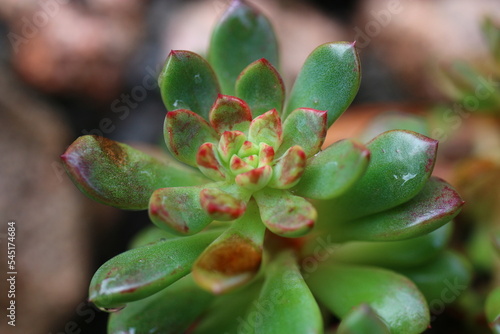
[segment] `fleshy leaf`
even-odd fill
[[[255,202],[251,201],[245,215],[236,221],[216,240],[202,253],[193,266],[192,272],[197,283],[202,287],[215,294],[219,294],[227,292],[251,281],[258,273],[261,265],[265,227],[262,223],[259,216],[259,212]]]
[[[278,64],[278,48],[276,38],[272,27],[268,19],[257,10],[249,5],[246,1],[240,0],[232,1],[231,5],[219,21],[212,34],[209,52],[208,59],[218,76],[224,94],[234,95],[236,79],[243,70],[251,63],[261,58],[265,58],[276,67]]]
[[[434,260],[424,265],[397,270],[401,273],[413,281],[428,301],[431,313],[438,312],[442,312],[442,307],[446,304],[450,304],[457,300],[460,296],[469,287],[472,272],[470,264],[463,258],[454,252],[447,250]],[[440,309],[432,309],[437,307]]]
[[[269,166],[265,166],[256,168],[246,172],[240,174],[236,176],[235,181],[239,186],[245,189],[252,191],[257,191],[261,189],[267,185],[270,180],[272,176],[272,168]]]
[[[263,58],[247,66],[239,76],[236,82],[236,96],[247,102],[254,118],[270,110],[275,109],[281,114],[285,96],[285,89],[283,81],[280,75],[270,62]]]
[[[239,131],[227,131],[222,134],[218,146],[218,150],[219,156],[223,162],[228,163],[231,157],[239,151],[242,146],[246,142],[246,138],[245,134]]]
[[[111,314],[108,324],[108,333],[152,333],[153,327],[156,333],[169,334],[184,333],[209,306],[213,300],[214,296],[200,289],[194,282],[190,274],[163,290],[151,296],[136,302],[129,303],[125,309]]]
[[[262,220],[271,232],[284,237],[296,237],[301,236],[309,232],[312,228],[316,220],[317,216],[316,210],[308,201],[301,197],[295,196],[284,190],[279,190],[267,188],[262,191],[254,193],[254,197],[259,207]]]
[[[384,267],[389,269],[413,267],[425,264],[440,254],[447,245],[450,239],[453,225],[449,223],[432,232],[419,237],[398,241],[382,242],[378,241],[372,242],[349,242],[341,244],[335,243],[330,239],[331,243],[319,245],[324,251],[320,252],[326,255],[319,255],[323,259],[338,263],[369,265]],[[316,239],[312,239],[305,252],[312,255],[318,252],[318,242],[314,242]],[[324,257],[328,254],[328,258]]]
[[[306,276],[306,280],[316,298],[337,316],[343,319],[351,312],[352,308],[367,303],[385,322],[393,334],[418,334],[426,330],[430,321],[429,310],[424,298],[412,281],[403,276],[388,270],[373,267],[350,265],[320,263],[317,269]]]
[[[210,125],[220,134],[226,131],[237,131],[246,132],[252,120],[252,114],[246,102],[234,96],[219,95],[212,108],[209,115]]]
[[[341,322],[337,330],[337,334],[364,334],[368,333],[373,334],[391,334],[390,330],[385,323],[376,313],[371,307],[365,304],[363,304],[352,309]]]
[[[300,145],[305,152],[308,158],[318,153],[326,137],[327,129],[327,116],[326,112],[313,109],[301,108],[293,111],[286,119],[283,124],[283,142],[277,154],[279,157],[287,149],[295,145]]]
[[[201,233],[193,236],[162,241],[127,251],[111,259],[101,266],[94,275],[90,284],[89,293],[89,300],[101,308],[114,308],[121,307],[130,302],[145,298],[163,289],[179,279],[189,273],[192,264],[207,246],[220,235],[221,230],[214,230]]]
[[[246,208],[246,201],[236,197],[229,193],[219,188],[205,188],[200,193],[200,202],[202,207],[213,220],[228,221],[234,220],[244,215]]]
[[[168,112],[165,120],[164,129],[164,135],[166,144],[169,150],[178,160],[196,168],[196,157],[200,146],[206,142],[210,142],[216,144],[218,141],[218,136],[214,129],[200,116],[188,110],[183,109],[169,112]]]
[[[437,141],[410,131],[396,130],[386,132],[378,136],[366,145],[370,152],[370,161],[365,173],[356,183],[340,196],[329,201],[328,206],[335,212],[330,216],[340,220],[353,219],[392,208],[407,201],[416,195],[425,185],[433,170],[437,149]]]
[[[297,184],[303,174],[306,164],[306,154],[301,146],[293,146],[286,151],[281,158],[277,160],[273,168],[273,174],[268,187],[279,189],[287,189],[292,187]]]
[[[276,152],[282,142],[282,127],[281,120],[276,110],[273,109],[253,119],[250,126],[248,138],[250,142],[258,144],[262,142],[268,145],[273,147],[274,151]]]
[[[250,309],[246,318],[246,322],[254,324],[254,333],[271,334],[280,333],[301,334],[305,333],[312,334],[323,334],[323,321],[320,310],[317,303],[304,280],[297,265],[297,260],[291,251],[287,251],[278,255],[266,270],[266,279],[259,296]],[[255,314],[260,314],[260,321],[255,321]]]
[[[218,181],[222,181],[226,179],[225,171],[223,167],[219,161],[217,156],[218,152],[215,145],[212,143],[205,143],[200,146],[196,158],[196,160],[198,167],[203,174],[213,180]]]
[[[149,198],[155,189],[168,186],[187,186],[203,184],[207,180],[201,174],[174,161],[164,163],[148,155],[125,144],[102,137],[88,135],[80,137],[76,140],[72,144],[61,157],[65,169],[74,183],[84,194],[97,201],[105,204],[123,209],[140,210],[147,209]]]
[[[209,64],[202,57],[195,53],[188,51],[171,51],[166,61],[166,63],[159,77],[159,84],[163,100],[165,105],[169,111],[180,109],[186,109],[190,110],[208,120],[208,113],[220,91],[219,85],[214,72]]]
[[[409,201],[397,207],[382,212],[339,224],[330,224],[331,230],[337,240],[367,240],[378,241],[401,240],[416,237],[430,232],[440,227],[455,217],[460,211],[464,203],[458,193],[448,184],[442,180],[434,177],[429,179],[425,187],[419,194]]]
[[[354,98],[359,88],[361,75],[358,55],[355,47],[355,43],[341,42],[323,44],[316,48],[307,58],[296,80],[291,92],[283,117],[284,120],[293,110],[300,108],[309,108],[320,110],[327,111],[328,115],[328,127],[346,110]]]
[[[200,201],[200,192],[204,187],[175,187],[171,188],[162,188],[155,191],[151,197],[149,205],[149,216],[152,222],[160,228],[165,229],[170,232],[183,235],[189,235],[196,234],[208,225],[213,220],[207,212],[202,207]]]
[[[370,157],[370,152],[365,146],[354,141],[346,139],[337,142],[331,145],[308,160],[303,176],[297,186],[292,189],[294,193],[306,197],[316,199],[328,199],[339,196],[349,189],[355,182],[361,178],[368,165]]]

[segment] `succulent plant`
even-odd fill
[[[100,202],[124,209],[147,210],[155,226],[138,235],[130,250],[111,259],[98,269],[90,284],[89,299],[98,307],[112,311],[108,329],[112,333],[317,333],[337,327],[332,314],[341,319],[337,333],[366,333],[367,326],[381,333],[421,333],[429,326],[432,302],[450,303],[440,296],[448,279],[466,285],[470,278],[468,266],[460,256],[446,249],[452,227],[450,222],[460,211],[463,201],[455,190],[443,180],[431,176],[436,156],[437,141],[410,130],[387,130],[365,144],[348,138],[323,148],[327,129],[351,103],[359,87],[360,69],[355,43],[340,42],[321,45],[309,55],[285,103],[285,89],[279,73],[276,39],[269,21],[257,10],[243,1],[233,1],[214,30],[207,60],[190,51],[171,51],[159,79],[161,93],[168,111],[163,128],[169,154],[160,160],[122,143],[95,136],[80,136],[63,155],[62,159],[69,176],[84,193]]]

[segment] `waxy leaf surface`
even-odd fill
[[[212,34],[208,56],[209,61],[218,75],[223,94],[234,95],[236,79],[243,70],[251,63],[261,58],[265,58],[276,67],[278,64],[278,50],[276,38],[272,27],[267,18],[245,1],[240,0],[238,1],[232,1],[230,6],[216,26]]]
[[[285,110],[284,119],[294,110],[298,108],[309,108],[320,110],[327,111],[328,115],[328,127],[346,110],[356,95],[359,88],[361,75],[358,55],[354,43],[340,42],[324,44],[316,48],[307,58],[297,78],[290,94],[290,97]]]
[[[277,71],[270,62],[263,58],[247,66],[239,76],[236,82],[236,96],[247,102],[252,112],[254,118],[270,110],[275,109],[281,114],[285,96],[285,90],[283,80]]]
[[[220,134],[224,133],[226,131],[237,131],[246,132],[252,119],[252,114],[246,102],[236,97],[224,95],[219,95],[210,112],[209,117],[210,123],[215,130]]]
[[[353,308],[353,310],[347,314],[338,327],[337,334],[368,334],[366,333],[375,334],[391,334],[390,330],[382,319],[375,313],[371,307],[365,304],[360,305],[360,306]]]
[[[220,229],[203,233],[193,236],[162,241],[127,251],[111,259],[101,266],[94,275],[90,284],[89,293],[89,300],[99,307],[104,308],[115,308],[123,306],[129,302],[145,298],[165,288],[190,272],[192,264],[202,252],[221,233]]]
[[[220,91],[218,82],[214,72],[208,63],[200,56],[195,53],[188,51],[172,51],[167,58],[165,65],[159,77],[159,84],[162,97],[165,105],[169,111],[180,109],[186,109],[190,110],[208,120],[208,113]]]
[[[147,208],[150,196],[158,188],[170,186],[186,186],[203,184],[207,181],[201,174],[175,161],[162,162],[148,155],[125,144],[113,141],[107,138],[89,135],[80,137],[71,145],[61,157],[64,167],[72,180],[82,192],[91,198],[99,202],[122,209],[143,210]]]

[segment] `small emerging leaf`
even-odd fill
[[[159,84],[163,100],[168,110],[186,109],[190,110],[208,120],[208,113],[220,91],[218,82],[214,72],[208,63],[200,56],[195,53],[188,51],[171,51],[166,61],[166,63],[159,77]]]
[[[108,333],[154,333],[150,330],[154,329],[156,333],[169,334],[183,333],[190,327],[203,312],[207,309],[214,298],[212,295],[200,289],[194,282],[190,274],[174,283],[165,289],[147,298],[135,302],[129,303],[125,309],[111,314],[108,324]]]
[[[239,76],[236,82],[236,96],[247,102],[254,118],[270,110],[275,109],[281,114],[285,96],[285,90],[283,80],[277,71],[267,59],[262,58],[247,66]]]
[[[317,217],[316,209],[308,201],[301,197],[292,195],[287,191],[267,188],[262,191],[255,193],[254,196],[259,207],[262,220],[271,232],[284,237],[296,237],[301,236],[309,232],[313,227]]]
[[[328,127],[344,112],[351,103],[357,93],[360,83],[360,68],[358,55],[354,43],[341,42],[324,44],[318,47],[309,55],[300,72],[291,91],[289,100],[284,113],[283,120],[294,110],[298,108],[310,108],[318,110],[328,111]]]
[[[306,154],[301,146],[293,146],[286,151],[281,158],[277,160],[273,168],[273,174],[268,186],[277,189],[287,189],[292,187],[297,184],[304,172],[306,164]]]
[[[220,134],[224,133],[226,131],[237,131],[246,132],[252,119],[252,114],[246,102],[236,97],[224,95],[219,95],[210,112],[209,117],[210,123],[215,130]]]
[[[223,94],[234,95],[235,87],[235,83],[238,76],[249,64],[261,58],[265,58],[276,67],[278,63],[278,50],[276,38],[272,27],[268,19],[257,10],[249,5],[246,1],[240,0],[236,1],[232,1],[231,5],[216,26],[212,34],[208,56],[209,61],[215,70],[219,78]]]
[[[272,147],[276,153],[282,142],[282,127],[281,120],[276,110],[273,109],[253,119],[250,126],[248,138],[250,142],[257,144],[262,142]]]
[[[206,176],[210,178],[215,181],[222,181],[226,179],[226,175],[225,171],[223,167],[220,163],[217,157],[218,153],[213,143],[203,143],[200,147],[197,153],[196,158],[196,162],[201,172]]]
[[[201,253],[221,232],[220,230],[206,232],[193,236],[162,241],[127,251],[111,259],[101,266],[94,275],[90,284],[89,293],[89,300],[99,307],[104,308],[113,308],[120,307],[129,302],[145,298],[163,289],[179,279],[189,273],[192,264]]]
[[[339,196],[349,189],[365,172],[369,162],[370,154],[369,150],[363,145],[349,139],[338,141],[308,160],[303,176],[297,186],[293,188],[293,192],[301,196],[316,199],[328,199]]]
[[[264,166],[262,167],[256,168],[246,172],[240,174],[236,176],[235,181],[239,186],[251,191],[257,191],[261,189],[266,186],[269,182],[272,176],[272,168],[269,166]]]
[[[193,275],[198,284],[205,289],[215,294],[219,294],[227,292],[252,280],[257,274],[261,266],[265,227],[260,220],[258,209],[255,203],[251,201],[247,210],[244,216],[237,220],[216,240],[203,252],[193,266]]]
[[[138,210],[143,210],[147,208],[150,197],[154,190],[163,187],[189,186],[202,184],[207,181],[202,175],[189,168],[180,164],[176,161],[164,163],[148,155],[125,144],[113,141],[104,137],[90,136],[82,136],[77,139],[66,151],[61,157],[65,169],[74,183],[84,194],[97,201],[105,204],[123,209]]]

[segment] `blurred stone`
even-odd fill
[[[68,0],[43,0],[34,5],[30,2],[17,4],[17,10],[3,10],[11,30],[8,35],[12,50],[12,64],[25,81],[45,92],[89,97],[96,100],[106,101],[113,98],[120,91],[123,69],[138,46],[143,32],[143,15],[146,2],[137,0],[118,1],[106,0],[94,0],[85,2],[85,6]]]
[[[255,0],[249,2],[263,12],[270,20],[278,37],[280,51],[281,73],[289,89],[308,55],[319,45],[328,42],[344,40],[348,40],[347,34],[344,28],[333,20],[316,9],[301,2],[277,0]],[[191,50],[204,55],[208,49],[211,32],[218,19],[227,8],[231,1],[227,0],[206,0],[190,3],[179,7],[165,22],[166,26],[163,30],[165,34],[163,53],[165,59],[171,49]]]
[[[8,326],[5,320],[0,322],[0,333],[38,334],[51,332],[76,313],[77,306],[86,300],[88,284],[92,274],[91,270],[92,248],[91,238],[100,234],[115,218],[115,210],[92,202],[82,195],[65,174],[59,162],[59,157],[72,139],[67,126],[52,107],[34,98],[23,90],[8,70],[1,68],[0,83],[0,175],[1,249],[0,260],[3,265],[7,263],[6,241],[7,221],[16,221],[16,291],[15,295],[17,320],[15,327]],[[8,302],[7,293],[2,289],[0,304],[4,317]],[[6,270],[2,270],[1,278],[4,283]],[[92,224],[99,218],[99,228]]]
[[[442,97],[439,88],[435,86],[435,72],[437,66],[448,65],[457,60],[472,61],[480,62],[488,57],[488,51],[480,27],[482,21],[487,15],[500,22],[500,2],[496,0],[437,0],[433,1],[389,0],[384,1],[376,0],[364,0],[356,19],[356,25],[350,34],[358,41],[357,45],[361,52],[374,52],[384,65],[391,68],[412,95],[421,98],[437,98]]]

